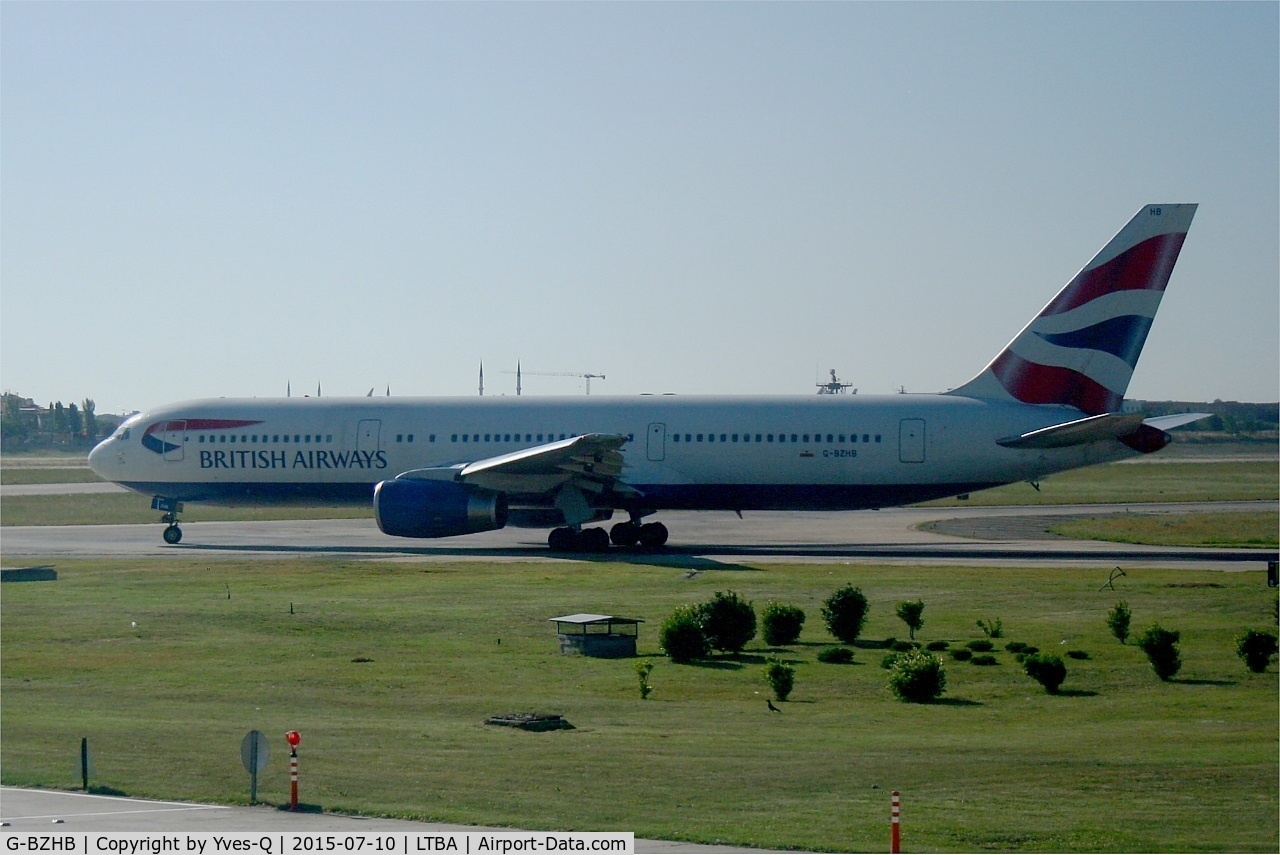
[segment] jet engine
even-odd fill
[[[376,485],[374,492],[374,515],[380,530],[390,536],[421,538],[435,538],[475,533],[500,529],[506,525],[508,513],[506,495],[472,488],[452,482],[403,478],[383,481]]]

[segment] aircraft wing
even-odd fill
[[[628,440],[627,436],[604,434],[587,434],[451,467],[413,470],[403,473],[397,477],[430,480],[451,480],[498,492],[524,494],[550,493],[570,483],[579,489],[597,493],[616,485],[625,465],[620,449]]]
[[[997,440],[998,445],[1010,448],[1031,448],[1038,449],[1061,448],[1111,439],[1121,440],[1131,437],[1144,426],[1163,431],[1207,417],[1209,414],[1191,413],[1145,419],[1139,414],[1106,413],[1047,427],[1026,433]]]

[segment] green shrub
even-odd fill
[[[896,610],[896,614],[902,621],[908,625],[911,639],[914,639],[914,633],[923,626],[922,613],[925,605],[921,599],[915,601],[905,601],[898,604]]]
[[[1126,642],[1129,635],[1132,614],[1126,601],[1120,599],[1107,615],[1107,623],[1112,633],[1122,644]]]
[[[991,666],[998,665],[998,659],[993,655],[988,653],[984,653],[973,656],[972,664],[979,666]]]
[[[1162,629],[1158,624],[1154,624],[1141,636],[1137,639],[1137,644],[1147,656],[1158,677],[1166,682],[1180,670],[1181,664],[1177,643],[1180,639],[1180,632]]]
[[[1057,694],[1060,687],[1066,676],[1066,669],[1062,659],[1056,656],[1045,654],[1033,654],[1026,657],[1023,664],[1026,673],[1041,684],[1049,694]]]
[[[1082,650],[1067,650],[1067,657],[1078,660],[1089,660],[1091,655],[1087,652]]]
[[[901,656],[899,653],[889,653],[882,658],[881,663],[881,667],[887,670],[892,668]]]
[[[950,655],[957,661],[967,661],[972,659],[973,655],[973,651],[967,648],[958,648],[950,651]]]
[[[1275,633],[1265,632],[1254,630],[1248,630],[1237,639],[1236,650],[1237,654],[1245,661],[1246,665],[1252,672],[1261,673],[1265,672],[1271,658],[1278,653],[1278,639]]]
[[[916,651],[900,655],[890,668],[889,687],[900,700],[917,703],[925,703],[935,700],[946,690],[946,676],[941,662],[935,655],[925,652]]]
[[[920,645],[913,641],[895,641],[889,648],[896,652],[904,652],[919,649]]]
[[[781,702],[786,701],[794,686],[794,680],[795,668],[775,658],[771,658],[766,662],[764,673],[765,678],[773,691],[777,700]]]
[[[793,644],[799,639],[806,617],[804,611],[800,608],[769,601],[762,612],[762,632],[765,643],[771,646],[780,646]]]
[[[949,642],[944,640],[936,640],[928,643],[925,648],[927,651],[938,652],[946,650],[949,648]]]
[[[685,663],[704,658],[709,654],[710,649],[695,607],[688,605],[677,608],[663,623],[659,633],[659,644],[674,663]]]
[[[976,625],[990,638],[996,638],[1003,637],[1002,620],[998,618],[990,622],[987,622],[981,619],[977,620]]]
[[[634,668],[639,680],[639,688],[641,699],[647,699],[654,689],[648,682],[648,678],[653,668],[653,662],[644,660],[634,663]]]
[[[966,647],[972,651],[977,652],[991,652],[994,648],[994,644],[990,640],[982,639],[966,642]]]
[[[834,637],[847,644],[853,644],[862,630],[869,608],[867,599],[857,587],[847,586],[836,591],[825,600],[822,609],[822,614],[828,629]]]
[[[1028,645],[1024,642],[1012,641],[1004,645],[1004,649],[1009,652],[1016,654],[1025,651]]]
[[[847,664],[853,662],[853,651],[845,647],[834,647],[821,650],[817,655],[818,661],[831,664]]]
[[[735,593],[731,591],[726,594],[717,591],[711,600],[697,607],[697,615],[703,632],[710,647],[718,651],[738,653],[756,634],[757,621],[752,603],[743,600]]]

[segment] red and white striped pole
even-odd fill
[[[290,748],[290,768],[291,794],[290,811],[298,812],[298,760],[297,747],[300,742],[300,734],[296,731],[288,731],[285,736]]]
[[[900,853],[900,795],[898,791],[894,791],[891,795],[891,853]]]

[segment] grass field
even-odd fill
[[[902,791],[905,851],[1274,851],[1278,837],[1277,674],[1250,674],[1233,652],[1234,637],[1246,628],[1275,628],[1275,598],[1258,571],[1231,573],[1130,569],[1114,591],[1100,592],[1097,570],[790,566],[735,566],[686,578],[682,569],[620,564],[515,564],[311,561],[60,561],[57,582],[4,585],[2,610],[3,782],[12,785],[73,787],[80,737],[88,737],[99,786],[141,796],[244,803],[249,784],[238,757],[240,739],[252,727],[267,733],[273,754],[260,797],[277,803],[288,799],[283,731],[301,730],[302,801],[329,809],[540,829],[629,830],[645,837],[838,851],[875,851],[887,846],[888,793]],[[921,641],[979,638],[976,619],[1002,619],[1006,637],[1054,652],[1086,650],[1088,660],[1070,660],[1062,695],[1048,696],[998,647],[998,666],[982,667],[946,659],[948,690],[940,704],[920,706],[896,702],[887,690],[881,650],[859,648],[853,665],[820,665],[815,654],[831,643],[820,618],[820,600],[846,582],[859,585],[872,603],[864,638],[907,637],[893,605],[908,598],[926,601]],[[671,665],[656,649],[658,625],[674,607],[732,589],[761,607],[771,598],[803,607],[809,618],[800,644],[774,651],[753,642],[742,655],[693,666]],[[640,700],[632,661],[561,656],[548,617],[584,610],[643,618],[640,651],[654,662],[652,699]],[[1135,634],[1153,622],[1181,631],[1184,667],[1172,683],[1159,682],[1140,651],[1111,637],[1104,616],[1120,597],[1133,609]],[[761,667],[770,654],[796,664],[796,688],[781,714],[767,712]],[[560,712],[576,730],[538,734],[485,726],[486,716],[513,711]]]
[[[1229,513],[1132,515],[1086,518],[1064,522],[1050,527],[1051,532],[1073,538],[1167,546],[1276,548],[1280,543],[1277,512],[1267,513]]]

